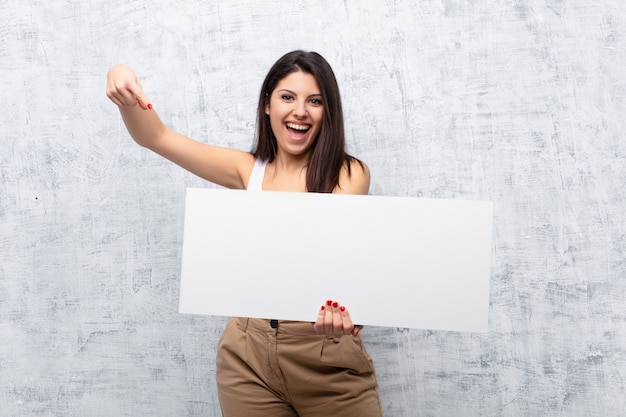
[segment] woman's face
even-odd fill
[[[321,92],[314,75],[298,71],[289,74],[279,81],[271,95],[268,103],[265,108],[265,113],[270,117],[270,124],[277,141],[278,153],[282,152],[294,156],[301,156],[307,154],[315,140],[320,130],[323,114],[323,106]]]

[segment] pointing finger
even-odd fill
[[[140,95],[140,96],[136,96],[137,102],[143,110],[148,110],[152,109],[152,105],[147,98],[144,97]]]

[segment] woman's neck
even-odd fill
[[[269,164],[266,170],[266,175],[264,183],[264,189],[280,191],[306,191],[306,176],[309,159],[309,154],[304,155],[277,155],[273,162]]]
[[[273,162],[276,171],[287,174],[298,174],[308,166],[310,157],[310,153],[308,151],[306,154],[298,155],[293,155],[287,154],[283,152],[278,152]]]

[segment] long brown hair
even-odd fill
[[[293,72],[301,71],[312,75],[316,80],[321,90],[323,109],[322,123],[317,137],[312,144],[309,162],[307,167],[306,186],[308,192],[330,193],[338,185],[341,169],[346,165],[349,175],[352,161],[357,160],[345,152],[345,137],[343,116],[340,93],[334,73],[326,60],[316,52],[307,52],[299,50],[288,53],[283,56],[272,66],[265,79],[261,88],[257,114],[256,142],[252,154],[257,158],[271,162],[275,159],[277,150],[277,141],[270,124],[269,116],[264,112],[273,91],[281,79]]]

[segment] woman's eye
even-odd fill
[[[280,97],[285,101],[289,101],[293,100],[293,96],[285,94]]]
[[[322,103],[321,99],[311,99],[310,102],[311,104],[316,105],[322,105]]]

